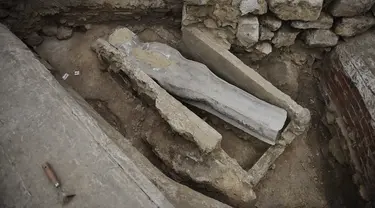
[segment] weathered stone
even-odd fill
[[[279,29],[281,27],[282,23],[283,22],[279,19],[275,17],[267,15],[263,15],[265,16],[261,16],[259,19],[261,25],[266,27],[270,29],[271,31],[275,31]]]
[[[142,41],[153,42],[158,42],[165,43],[165,41],[153,30],[149,28],[148,28],[144,30],[138,34],[138,36]]]
[[[248,172],[252,179],[251,183],[255,186],[259,183],[261,179],[265,176],[268,170],[274,163],[279,156],[284,152],[285,148],[285,146],[281,145],[276,145],[271,147],[270,147],[254,165]]]
[[[283,20],[295,20],[312,21],[318,19],[319,16],[322,9],[323,4],[323,0],[269,0],[268,2],[269,8],[276,16]]]
[[[75,191],[80,192],[80,197],[76,197],[70,205],[74,207],[104,207],[108,208],[129,207],[163,207],[170,208],[174,207],[159,190],[139,169],[137,164],[129,158],[101,128],[96,120],[89,115],[66,91],[46,68],[37,60],[36,56],[32,51],[4,26],[0,24],[0,85],[1,91],[0,112],[1,122],[0,133],[1,137],[0,141],[1,193],[1,207],[60,207],[61,196],[51,192],[53,189],[41,188],[50,185],[44,176],[40,166],[41,161],[52,161],[59,173],[65,187],[74,187]],[[47,153],[54,148],[53,154]]]
[[[209,37],[211,37],[209,38],[216,42],[215,43],[220,45],[222,47],[228,50],[230,49],[232,44],[228,40],[228,36],[226,32],[221,28],[222,29],[213,30],[205,28],[201,27],[203,28],[199,28],[202,33],[204,33],[204,35]],[[182,45],[184,48],[184,44],[181,44],[180,46]]]
[[[72,38],[73,33],[73,29],[69,27],[61,26],[57,29],[57,31],[56,38],[60,40],[65,40],[70,38],[71,36]]]
[[[158,188],[175,207],[194,208],[200,207],[205,208],[231,208],[230,206],[215,200],[191,189],[190,188],[179,183],[168,177],[155,166],[140,152],[133,146],[131,142],[127,139],[111,125],[100,115],[79,95],[72,88],[67,88],[67,90],[75,99],[95,120],[106,135],[114,141],[116,141],[116,147],[117,145],[122,149],[121,153],[130,158],[133,163],[137,165],[138,169]]]
[[[223,195],[227,202],[235,206],[246,207],[253,206],[256,196],[250,183],[250,179],[247,174],[238,164],[234,159],[229,157],[221,148],[217,148],[209,154],[202,154],[201,149],[195,143],[184,140],[162,137],[155,139],[152,135],[148,135],[145,139],[150,144],[154,151],[166,165],[178,173],[197,183],[202,183],[208,188]],[[169,102],[171,98],[165,97],[166,92],[161,88],[137,66],[133,65],[126,60],[126,56],[106,41],[99,39],[92,47],[100,56],[104,60],[112,64],[113,70],[125,72],[135,84],[137,90],[141,90],[150,95],[150,98],[156,98],[156,104],[159,111],[163,108],[166,108],[161,111],[175,111],[167,117],[180,116],[181,112],[185,112],[183,108],[173,110],[173,105],[167,105],[164,107],[159,102]],[[113,45],[120,43],[127,37],[125,33],[121,38],[114,37],[110,38]],[[190,120],[186,118],[177,123],[183,123]],[[199,129],[208,124],[204,123],[200,123]],[[147,82],[149,86],[144,86]],[[156,90],[160,92],[155,94]]]
[[[109,43],[102,40],[97,42],[93,47],[99,54],[106,57],[112,54],[116,59],[123,65],[127,64],[121,68],[136,84],[138,93],[143,94],[155,102],[155,107],[160,114],[167,122],[173,130],[183,136],[188,140],[192,141],[201,151],[207,153],[212,151],[220,145],[221,135],[215,130],[170,95],[138,67],[132,62],[126,59],[124,54],[114,48],[111,48]],[[149,61],[156,68],[170,64],[170,61],[166,61],[165,59],[157,60],[158,59],[150,60],[152,53],[141,53],[140,48],[132,50],[136,56],[137,53],[139,60]],[[118,29],[110,36],[109,40],[113,46],[123,43],[126,38],[132,38],[131,33],[133,32],[122,29]]]
[[[43,41],[43,38],[35,32],[32,33],[28,36],[27,37],[25,41],[29,46],[36,46],[40,45]]]
[[[274,31],[273,33],[270,29],[266,28],[268,27],[260,26],[259,30],[260,34],[259,40],[263,41],[264,40],[271,40],[274,36]]]
[[[230,157],[221,149],[215,151],[207,155],[203,155],[197,151],[197,149],[187,142],[179,143],[174,140],[166,140],[166,138],[154,139],[151,136],[146,138],[156,153],[164,162],[168,166],[178,173],[187,177],[194,182],[204,185],[207,189],[220,194],[223,198],[223,201],[235,207],[254,207],[256,196],[252,188],[252,178],[239,165],[234,159]]]
[[[222,5],[216,4],[214,8],[213,14],[213,18],[216,20],[218,25],[223,27],[228,26],[230,26],[235,29],[238,21],[238,19],[240,16],[240,11],[230,5]]]
[[[196,23],[203,22],[211,12],[212,12],[213,8],[212,6],[196,6],[184,5],[183,9],[182,10],[182,23],[183,25],[187,25]]]
[[[163,87],[170,93],[178,97],[195,106],[211,113],[261,140],[270,144],[274,144],[278,135],[278,131],[283,127],[286,117],[286,111],[260,100],[236,87],[225,82],[212,73],[205,65],[183,58],[179,52],[167,45],[153,42],[151,43],[142,43],[135,34],[131,33],[132,39],[125,39],[120,43],[111,41],[115,36],[117,42],[120,35],[124,35],[117,29],[110,37],[110,43],[123,51],[129,63],[140,68]],[[262,46],[257,46],[258,51],[262,50],[262,53],[270,53],[269,49]],[[210,87],[202,87],[203,84]],[[237,103],[232,101],[237,99]]]
[[[249,56],[253,61],[257,61],[262,59],[272,52],[272,45],[270,43],[266,42],[259,42],[261,43],[257,43],[251,50],[249,54]]]
[[[43,34],[47,36],[55,36],[57,33],[57,26],[55,25],[47,25],[43,27],[42,30]]]
[[[370,28],[375,25],[375,17],[369,14],[365,16],[347,17],[345,17],[338,21],[334,28],[334,32],[338,35],[346,37],[357,35],[366,31]]]
[[[237,32],[236,36],[239,43],[246,48],[248,48],[254,45],[259,39],[259,25],[258,18],[256,17],[247,17],[245,18],[241,18],[238,23]]]
[[[266,0],[242,0],[240,4],[240,10],[242,15],[246,15],[246,14],[250,13],[258,15],[265,14],[267,11],[267,4]]]
[[[345,17],[349,17],[359,15],[364,13],[370,10],[371,6],[375,4],[375,0],[336,0],[330,5],[329,10],[332,15],[336,17],[341,17],[341,16]]]
[[[373,15],[375,16],[375,3],[374,5],[371,10],[372,10]]]
[[[213,72],[232,84],[233,84],[243,89],[259,98],[282,108],[288,112],[288,118],[292,118],[296,123],[293,124],[292,131],[297,133],[306,128],[310,122],[310,111],[299,105],[287,95],[282,92],[268,81],[260,75],[256,71],[245,64],[225,48],[203,32],[198,28],[185,28],[182,29],[183,35],[182,39],[185,45],[184,52],[199,61],[207,65]]]
[[[290,26],[284,26],[279,30],[277,31],[273,39],[272,38],[272,42],[276,48],[279,48],[285,46],[289,46],[293,45],[297,36],[300,32],[301,31],[288,27]]]
[[[339,38],[336,34],[329,30],[322,30],[316,29],[314,30],[309,30],[305,32],[304,31],[303,37],[305,44],[306,44],[311,47],[331,47],[337,45],[337,43]]]
[[[293,98],[296,98],[298,90],[299,83],[298,82],[299,73],[299,69],[297,65],[293,63],[290,59],[286,57],[286,55],[277,56],[273,55],[269,56],[263,60],[265,63],[260,65],[262,66],[258,70],[258,72],[275,86],[279,89]]]
[[[314,21],[293,21],[291,22],[291,26],[298,29],[329,29],[332,27],[333,23],[333,18],[328,14],[322,11],[318,19]]]
[[[205,20],[204,21],[204,25],[208,28],[214,29],[218,27],[216,23],[213,19],[209,18]]]
[[[204,5],[209,4],[207,3],[211,0],[184,0],[184,3],[188,5]]]

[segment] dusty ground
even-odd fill
[[[344,175],[336,174],[332,167],[335,163],[328,153],[327,144],[330,136],[322,124],[321,120],[323,105],[311,67],[306,67],[301,70],[299,91],[297,101],[312,110],[313,116],[313,126],[305,139],[294,141],[280,158],[276,161],[274,169],[270,171],[256,188],[258,199],[257,206],[262,208],[285,207],[358,207],[356,198],[351,191],[347,196],[342,186],[349,187],[342,181],[352,181]],[[89,48],[92,41],[99,37],[106,37],[116,25],[95,26],[85,34],[76,32],[71,40],[59,41],[54,38],[48,38],[36,51],[53,66],[56,76],[61,77],[65,72],[71,75],[64,81],[70,85],[96,109],[102,116],[119,130],[127,138],[131,140],[134,146],[152,161],[156,165],[163,170],[162,164],[156,157],[143,139],[145,130],[151,129],[155,137],[175,137],[164,122],[157,114],[134,95],[129,83],[117,80],[107,72],[102,71],[95,54]],[[222,146],[229,155],[235,158],[244,169],[250,168],[266,149],[268,146],[250,137],[248,142],[239,137],[247,137],[242,133],[232,128],[213,116],[191,108],[210,124],[214,126],[223,136]],[[159,27],[149,27],[145,31],[141,24],[131,28],[140,34],[140,38],[168,43],[176,47],[180,36],[178,30],[166,30]],[[75,70],[81,71],[79,76],[73,76]],[[171,174],[175,178],[179,178]]]
[[[296,101],[303,106],[308,108],[312,115],[312,125],[307,135],[304,139],[295,140],[278,159],[275,163],[276,166],[274,170],[270,170],[267,175],[257,187],[256,190],[259,198],[258,207],[332,207],[336,208],[363,207],[363,203],[357,195],[356,188],[353,184],[349,172],[348,167],[344,167],[338,164],[332,156],[328,149],[328,143],[331,138],[329,131],[323,124],[324,114],[324,102],[319,90],[318,69],[316,65],[325,52],[321,51],[303,49],[297,45],[289,51],[280,52],[286,54],[296,63],[301,64],[298,81],[299,86],[296,97]],[[279,53],[275,51],[275,56],[269,58],[274,58],[281,57]],[[261,64],[265,64],[266,60]]]

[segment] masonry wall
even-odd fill
[[[375,196],[375,130],[373,126],[374,117],[371,114],[373,101],[375,97],[372,92],[368,88],[368,84],[375,80],[371,71],[373,66],[374,58],[371,53],[374,49],[375,43],[369,42],[373,40],[375,35],[367,34],[337,48],[326,58],[325,65],[321,75],[322,87],[326,96],[327,104],[334,106],[337,115],[334,126],[335,132],[333,132],[340,140],[343,145],[342,148],[346,154],[350,161],[351,166],[359,178],[355,179],[355,181],[359,187],[361,195],[366,199],[373,199]],[[357,41],[365,42],[360,45]],[[359,50],[364,52],[357,52]]]

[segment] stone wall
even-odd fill
[[[361,1],[351,0],[336,0],[332,1],[316,0],[234,0],[230,1],[218,0],[185,0],[183,9],[182,26],[194,26],[204,28],[210,31],[228,47],[244,50],[258,55],[254,59],[260,59],[272,52],[272,48],[277,48],[289,46],[294,43],[296,38],[301,38],[308,47],[331,47],[336,45],[342,36],[343,39],[357,35],[364,32],[375,25],[374,9],[370,9],[375,4],[375,0],[365,0]]]
[[[327,123],[332,124],[334,136],[340,144],[341,148],[344,153],[343,157],[339,156],[337,152],[331,150],[334,155],[339,162],[346,162],[351,165],[356,173],[353,178],[355,183],[359,186],[360,195],[365,199],[374,199],[375,195],[375,121],[375,98],[374,94],[375,72],[374,68],[375,64],[375,36],[372,31],[363,35],[357,37],[343,44],[338,45],[325,59],[321,77],[323,90],[326,95],[328,106],[329,106],[328,115],[333,111],[335,116],[327,116]]]
[[[140,20],[144,18],[148,18],[148,22],[157,21],[166,21],[166,17],[170,17],[173,19],[180,19],[182,4],[182,0],[68,0],[70,1],[62,0],[0,0],[0,23],[4,24],[20,37],[23,37],[31,33],[40,31],[44,25],[56,24],[74,28],[80,27],[90,23],[103,23],[118,21],[125,21]],[[181,22],[176,22],[177,26]]]

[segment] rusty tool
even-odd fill
[[[52,168],[52,166],[47,162],[43,164],[42,167],[49,180],[53,183],[55,187],[58,191],[59,196],[62,198],[62,204],[64,205],[68,203],[72,200],[72,198],[76,196],[75,194],[71,194],[66,192],[61,188],[61,184],[56,175],[56,174]]]

